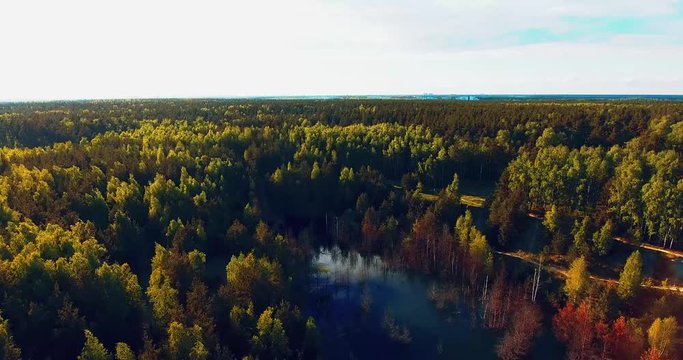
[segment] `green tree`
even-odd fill
[[[204,283],[197,279],[195,279],[192,284],[191,289],[187,292],[186,299],[186,312],[189,323],[201,326],[202,330],[202,337],[206,345],[210,348],[214,348],[216,341],[215,332],[215,321],[213,316],[214,302],[212,297],[210,296],[208,287]]]
[[[257,309],[272,303],[279,294],[281,283],[281,269],[279,264],[274,261],[270,261],[266,258],[257,258],[252,252],[247,255],[241,254],[237,257],[233,256],[226,268],[227,283],[227,287],[229,291],[239,304],[246,305],[251,302],[255,304]]]
[[[459,180],[457,173],[453,175],[453,177],[452,181],[446,188],[446,192],[447,196],[451,197],[456,203],[460,201],[460,197]]]
[[[200,326],[196,325],[190,328],[186,328],[181,324],[174,321],[169,325],[168,332],[168,338],[167,351],[170,359],[178,360],[182,360],[186,359],[191,360],[204,360],[207,358],[208,354],[202,342],[202,331]]]
[[[311,172],[310,177],[311,180],[315,180],[319,178],[321,170],[320,171],[320,167],[317,161],[315,161],[312,168]]]
[[[683,184],[681,180],[678,181],[678,187],[675,181],[671,181],[664,179],[662,174],[659,173],[654,176],[642,187],[642,198],[644,206],[643,214],[647,231],[649,237],[656,236],[662,241],[662,245],[665,247],[668,240],[676,237],[681,228],[683,221],[683,212],[680,200],[683,198]],[[678,163],[679,159],[667,159],[672,163]],[[658,172],[667,172],[660,168]]]
[[[110,354],[106,349],[94,335],[88,330],[84,331],[86,340],[80,355],[78,356],[78,360],[110,360]]]
[[[172,320],[179,319],[182,313],[180,304],[178,298],[178,290],[173,286],[171,277],[169,273],[171,253],[160,245],[156,243],[155,254],[152,260],[152,270],[147,290],[147,294],[152,304],[152,308],[155,318],[159,324],[165,326]]]
[[[495,191],[493,200],[490,207],[488,222],[498,228],[498,242],[503,245],[514,235],[519,232],[520,220],[526,217],[527,213],[527,190],[521,186],[513,186],[510,179],[512,170],[506,170],[502,176]]]
[[[641,190],[643,186],[643,175],[644,171],[641,159],[635,156],[630,156],[620,163],[616,168],[608,201],[613,212],[618,215],[619,220],[630,227],[631,233],[636,239],[640,241],[642,237],[642,229],[643,225],[642,212]]]
[[[282,359],[287,357],[289,351],[288,346],[288,339],[285,333],[282,321],[274,316],[272,308],[267,307],[259,317],[256,327],[257,329],[257,334],[253,336],[252,342],[255,350],[259,357],[267,359]]]
[[[668,136],[668,140],[672,145],[673,148],[679,151],[683,148],[683,121],[679,121],[671,126],[671,132]]]
[[[555,204],[553,204],[548,211],[546,211],[543,221],[543,224],[551,233],[557,231],[560,226],[561,216],[560,212]]]
[[[641,284],[642,278],[642,260],[640,252],[637,250],[631,254],[627,260],[623,270],[620,275],[619,282],[617,289],[617,293],[623,300],[633,298],[637,293]]]
[[[95,272],[93,278],[98,286],[90,291],[89,298],[97,301],[98,313],[90,318],[106,322],[106,329],[114,334],[123,333],[132,327],[141,326],[145,306],[142,290],[135,275],[127,264],[113,264],[103,263]],[[99,327],[93,327],[94,330],[101,331]]]
[[[312,317],[309,317],[306,322],[306,330],[304,339],[303,352],[303,359],[317,359],[319,351],[320,345],[320,336],[314,320]]]
[[[469,252],[471,261],[475,267],[487,274],[491,273],[493,269],[493,253],[489,244],[485,236],[474,227],[471,233],[472,239],[470,245]]]
[[[592,239],[593,244],[593,248],[596,253],[600,255],[606,255],[609,251],[611,244],[613,240],[613,225],[611,220],[607,220],[600,230],[594,233]]]
[[[560,143],[560,138],[555,132],[553,128],[545,128],[541,136],[537,139],[536,143],[536,147],[542,147],[555,146]]]
[[[579,256],[587,256],[590,250],[587,242],[590,220],[586,215],[581,222],[575,221],[573,231],[573,253]]]
[[[277,168],[273,173],[270,178],[273,183],[276,184],[281,184],[283,181],[283,170],[279,168]]]
[[[245,354],[250,347],[251,341],[251,332],[255,325],[256,320],[254,317],[254,307],[252,303],[249,303],[247,307],[243,307],[236,305],[231,308],[229,316],[230,324],[230,332],[229,343],[230,349],[238,355]]]
[[[21,352],[19,348],[15,345],[14,340],[9,328],[9,322],[0,315],[0,359],[13,360],[17,360],[21,359]]]
[[[463,252],[466,252],[469,246],[471,229],[474,227],[473,222],[472,215],[469,209],[461,216],[456,220],[455,229],[455,233],[457,237],[458,242]]]
[[[129,346],[125,343],[120,342],[116,344],[115,353],[115,359],[118,360],[135,360],[136,358],[134,353]]]
[[[340,175],[339,180],[340,184],[344,184],[353,182],[355,178],[355,176],[353,168],[343,167],[340,173]]]
[[[568,271],[566,280],[564,290],[567,295],[572,302],[577,302],[580,297],[584,292],[587,286],[589,278],[585,257],[581,256],[572,262]]]

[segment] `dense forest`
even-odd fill
[[[393,267],[425,274],[482,299],[481,324],[497,335],[496,353],[503,359],[525,358],[545,323],[569,359],[676,359],[683,351],[680,325],[683,320],[683,275],[658,269],[645,274],[643,251],[654,251],[672,261],[683,256],[683,103],[672,101],[479,101],[346,99],[342,100],[134,100],[0,104],[0,359],[314,359],[328,356],[321,345],[324,338],[308,308],[314,269],[310,261],[320,247],[333,245],[379,256]],[[498,261],[511,256],[529,266],[525,275],[512,274]],[[633,253],[620,265],[608,261],[616,243],[629,247]],[[533,226],[537,223],[533,252],[520,245]]]

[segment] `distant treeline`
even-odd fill
[[[163,100],[104,100],[100,101],[27,103],[0,103],[0,146],[42,146],[64,141],[76,142],[109,130],[118,131],[137,127],[137,120],[148,119],[194,120],[200,118],[210,122],[239,121],[247,124],[251,121],[275,125],[306,118],[311,123],[320,122],[327,125],[394,123],[405,125],[416,124],[425,125],[445,136],[458,135],[475,141],[485,136],[494,137],[500,129],[513,133],[526,132],[530,128],[543,129],[551,127],[557,132],[565,133],[570,146],[621,144],[645,132],[651,119],[667,116],[675,123],[683,119],[683,103],[674,101],[600,101],[504,102],[498,101],[474,102],[431,100]],[[533,136],[526,140],[534,142]]]

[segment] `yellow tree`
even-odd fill
[[[648,330],[648,342],[651,347],[651,351],[657,354],[661,358],[667,358],[672,355],[675,348],[674,342],[675,342],[678,325],[675,317],[669,317],[665,318],[656,318]]]
[[[589,278],[589,274],[587,270],[587,266],[585,258],[582,256],[573,261],[568,271],[564,290],[571,301],[576,302],[585,290]]]

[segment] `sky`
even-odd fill
[[[0,4],[0,100],[34,100],[124,98],[280,96],[305,95],[450,94],[683,94],[683,0],[314,0],[172,1],[120,0],[114,1],[68,0],[63,1],[3,0]]]

